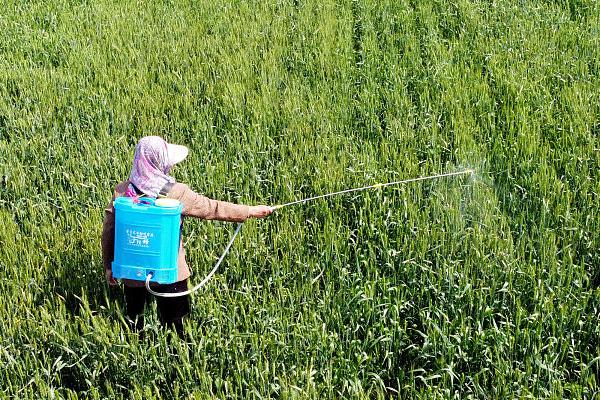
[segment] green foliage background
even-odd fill
[[[597,1],[296,0],[264,1],[50,1],[0,1],[0,397],[11,398],[265,398],[591,398],[599,394],[600,170],[600,6]],[[152,312],[143,341],[125,329],[120,292],[107,289],[102,272],[99,239],[104,207],[115,184],[128,176],[134,145],[141,136],[155,134],[192,148],[187,161],[173,171],[177,179],[214,198],[252,204],[275,204],[349,187],[470,168],[477,170],[474,176],[426,182],[343,197],[282,210],[269,219],[247,223],[226,264],[205,291],[193,296],[193,312],[186,323],[190,344],[168,339]],[[197,280],[210,268],[233,229],[225,223],[186,222],[186,249]]]

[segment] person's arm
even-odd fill
[[[250,217],[261,218],[271,214],[271,208],[267,206],[253,206],[241,205],[223,201],[214,200],[193,191],[186,184],[176,183],[169,193],[169,197],[175,198],[182,202],[183,206],[182,215],[194,217],[209,220],[217,220],[235,222],[243,222]]]
[[[113,204],[114,196],[103,212],[105,213],[101,240],[103,264],[107,281],[111,285],[117,285],[117,281],[112,277],[112,262],[114,258],[114,247],[115,225],[115,217]]]

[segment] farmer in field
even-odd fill
[[[242,222],[251,217],[262,218],[272,213],[271,207],[263,205],[254,206],[240,205],[211,199],[196,193],[185,184],[176,182],[169,172],[174,165],[184,160],[188,153],[188,148],[180,145],[169,144],[156,135],[141,138],[136,147],[132,169],[128,180],[120,183],[115,187],[113,197],[106,208],[102,236],[102,256],[107,282],[111,285],[118,285],[117,281],[113,278],[111,264],[114,257],[115,215],[113,204],[114,199],[121,196],[135,197],[144,196],[155,198],[164,196],[181,201],[183,206],[182,217],[187,216],[210,220]],[[146,290],[142,281],[123,279],[126,313],[132,328],[138,331],[143,327],[143,312],[146,304],[150,299],[150,295]],[[158,316],[162,324],[175,329],[179,336],[183,338],[183,325],[182,318],[190,312],[189,294],[184,296],[171,298],[157,297]],[[180,293],[188,290],[188,279],[191,273],[186,261],[181,238],[177,262],[178,272],[177,282],[170,284],[152,284],[156,291],[169,293]]]

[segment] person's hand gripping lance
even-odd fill
[[[251,217],[258,218],[263,218],[271,214],[273,211],[272,207],[271,207],[264,205],[258,205],[256,206],[250,206],[249,213]]]

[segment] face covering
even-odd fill
[[[132,184],[140,191],[148,196],[157,198],[162,188],[168,183],[174,183],[175,179],[168,174],[173,165],[169,159],[168,143],[158,136],[148,136],[141,139],[136,146],[134,159],[129,179]]]

